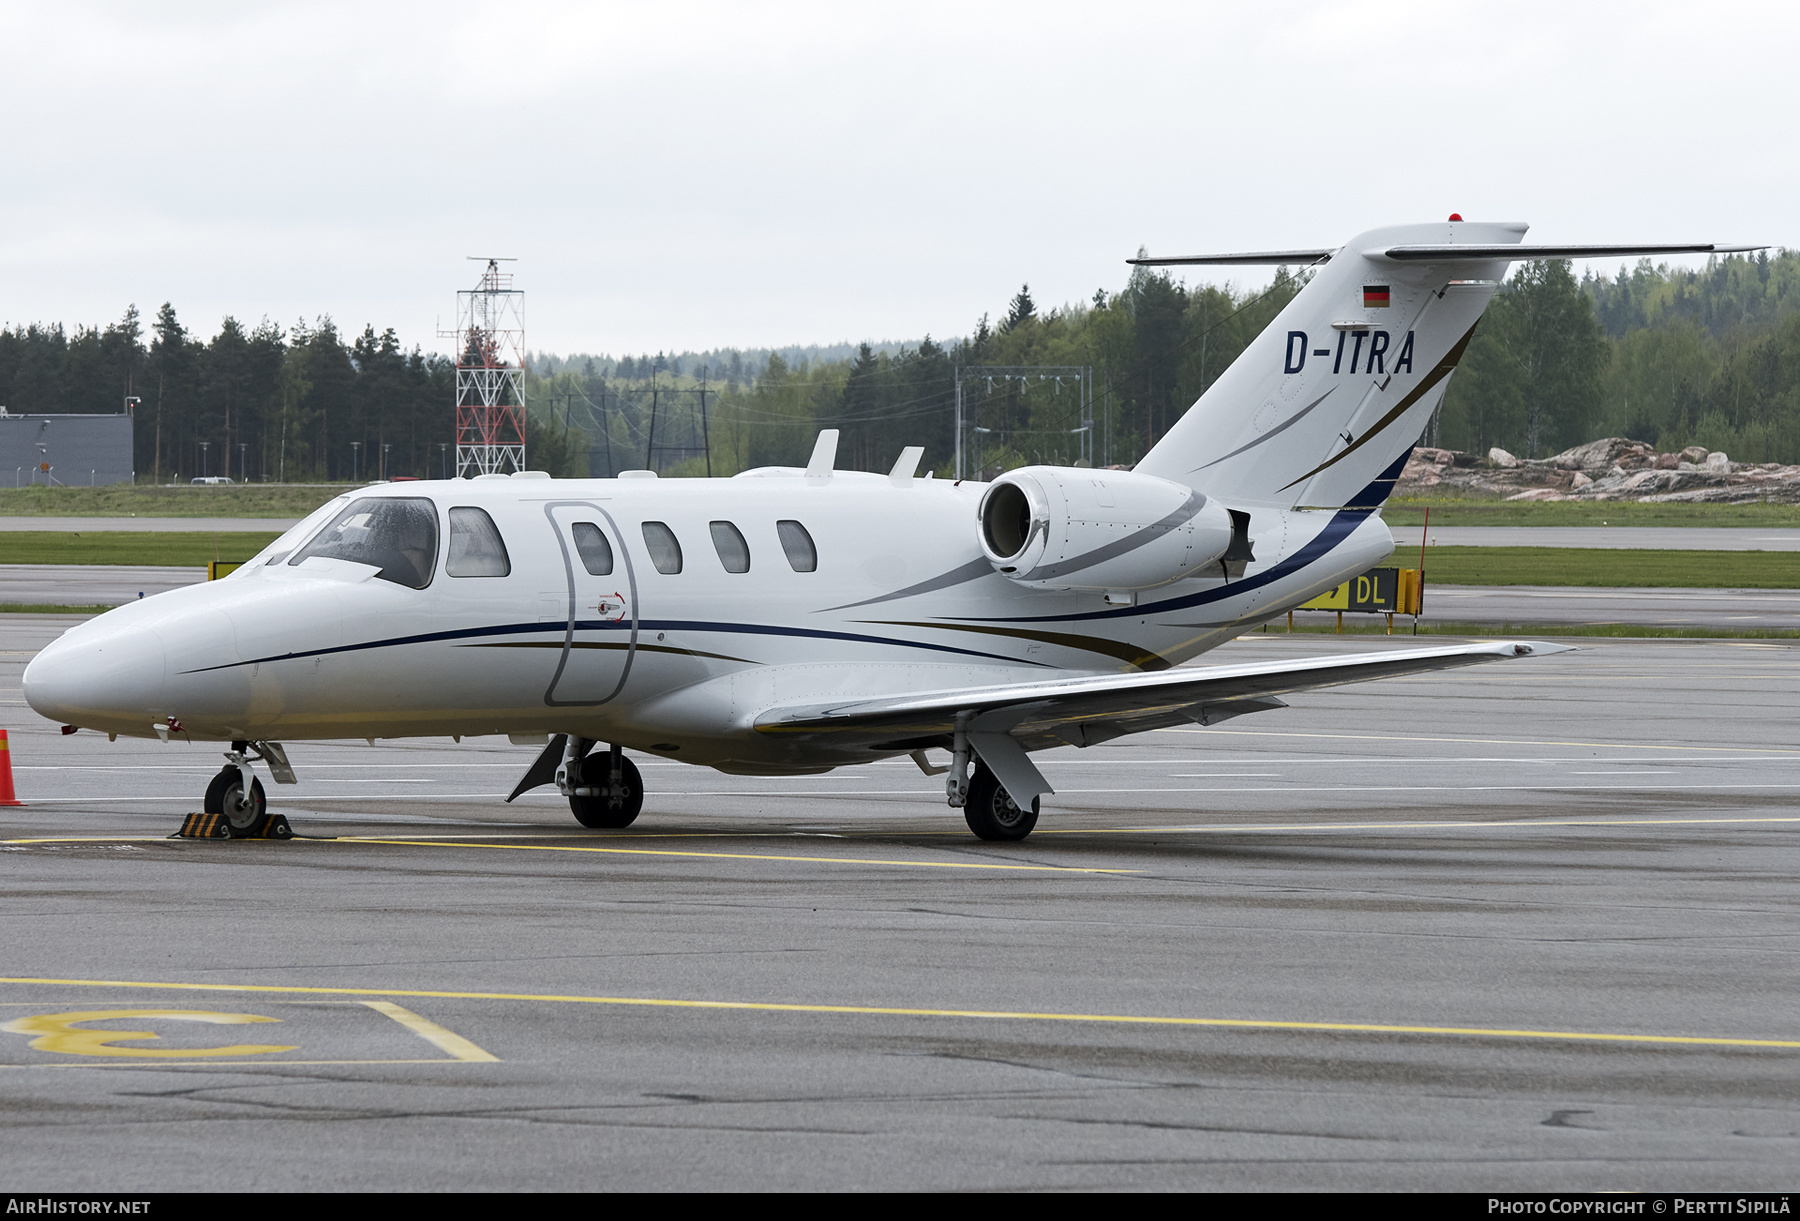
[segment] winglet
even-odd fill
[[[905,486],[913,479],[924,451],[923,446],[908,446],[903,448],[899,456],[889,474],[889,480],[897,486]]]
[[[819,432],[814,448],[805,471],[806,478],[825,478],[830,476],[834,468],[839,433],[838,429],[824,429]]]

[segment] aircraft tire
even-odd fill
[[[1034,798],[1030,811],[1022,810],[1013,800],[986,765],[978,764],[971,773],[967,797],[963,810],[966,823],[978,838],[989,841],[1016,841],[1024,839],[1035,826],[1039,815],[1039,800]]]
[[[252,778],[249,800],[244,800],[240,773],[237,768],[228,766],[215,776],[207,788],[203,804],[204,812],[214,814],[226,814],[233,838],[254,837],[263,832],[269,818],[265,793],[259,780]]]
[[[626,791],[622,799],[616,800],[603,797],[570,797],[570,807],[575,818],[582,826],[598,829],[622,829],[632,824],[641,811],[644,793],[640,772],[630,759],[621,757],[620,783]],[[583,758],[578,778],[583,786],[610,784],[610,751],[596,751]]]

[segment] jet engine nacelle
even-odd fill
[[[981,500],[978,512],[980,546],[995,570],[1020,584],[1045,589],[1143,590],[1202,573],[1225,557],[1232,544],[1234,524],[1229,510],[1188,487],[1153,476],[1109,470],[1031,466],[1008,472],[994,481]]]

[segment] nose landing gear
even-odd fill
[[[264,833],[270,818],[263,786],[251,771],[251,760],[263,759],[277,783],[295,783],[296,779],[281,744],[273,742],[233,741],[231,750],[224,753],[228,763],[209,784],[205,794],[203,807],[204,813],[224,815],[235,838],[258,837]]]
[[[203,808],[207,814],[223,814],[232,828],[233,836],[239,838],[256,837],[263,831],[268,819],[266,796],[260,781],[251,776],[246,789],[245,780],[247,765],[228,764],[211,782],[206,791]]]

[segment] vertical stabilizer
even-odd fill
[[[1393,247],[1520,243],[1526,225],[1447,222],[1376,230],[1360,235],[1334,254],[1267,328],[1141,461],[1136,470],[1187,485],[1229,503],[1321,508],[1378,504],[1386,498],[1401,459],[1417,443],[1510,260],[1503,259],[1396,260],[1385,253]]]

